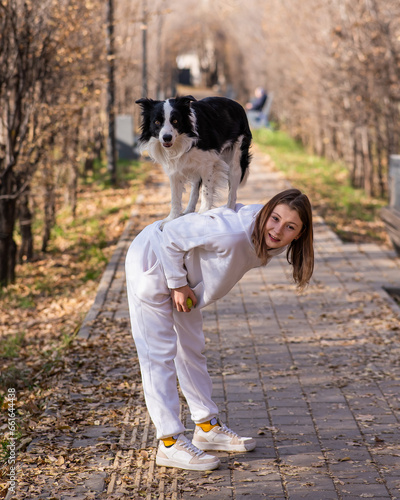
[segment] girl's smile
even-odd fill
[[[299,236],[302,230],[303,226],[302,222],[297,211],[284,204],[280,204],[275,207],[266,223],[265,232],[265,239],[266,243],[269,248],[280,248],[290,244],[295,239]]]

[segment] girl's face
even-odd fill
[[[303,226],[302,222],[297,211],[284,204],[278,204],[273,210],[267,221],[264,234],[267,247],[273,249],[277,249],[288,245],[299,236],[302,230]]]

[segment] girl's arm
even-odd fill
[[[197,303],[197,300],[191,288],[187,285],[171,290],[171,295],[174,307],[176,308],[178,312],[190,312],[190,309],[187,304],[186,299],[191,298],[193,303],[193,307],[195,307]]]
[[[163,229],[162,240],[162,250],[160,253],[160,259],[162,263],[168,286],[171,290],[181,288],[187,285],[187,272],[184,265],[184,258],[185,254],[196,247],[207,245],[208,236],[214,225],[207,216],[193,213],[166,223]]]
[[[230,251],[235,239],[236,234],[242,235],[244,229],[238,219],[237,213],[229,209],[223,208],[201,214],[195,213],[188,214],[165,224],[162,235],[160,256],[168,286],[171,290],[181,288],[188,284],[187,273],[184,263],[185,254],[196,248],[201,248],[211,255],[223,257],[226,253]]]

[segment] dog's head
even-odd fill
[[[165,101],[154,100],[146,98],[141,98],[135,102],[140,105],[142,112],[142,120],[140,142],[147,142],[153,137],[159,140],[164,148],[172,148],[178,136],[185,134],[191,137],[195,137],[196,135],[193,129],[193,120],[190,103],[197,100],[191,96],[178,96],[174,99],[168,99]]]

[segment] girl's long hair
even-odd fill
[[[310,202],[307,196],[297,189],[289,189],[275,195],[269,202],[267,202],[258,214],[256,218],[254,229],[252,235],[252,239],[257,256],[261,259],[262,263],[266,264],[269,258],[267,243],[265,237],[265,230],[267,221],[276,206],[280,204],[285,204],[291,209],[296,210],[303,224],[302,230],[297,239],[292,241],[287,250],[287,260],[293,267],[293,278],[299,289],[303,289],[309,282],[313,273],[314,265],[313,233],[312,210]]]

